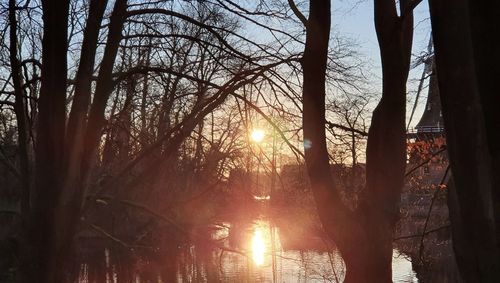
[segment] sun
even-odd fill
[[[263,130],[259,129],[254,129],[251,133],[251,138],[253,141],[258,143],[262,142],[265,136],[265,132]]]

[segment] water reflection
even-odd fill
[[[77,282],[88,283],[114,282],[118,283],[161,282],[342,282],[346,270],[339,254],[333,248],[319,245],[320,241],[314,239],[306,239],[295,241],[291,247],[280,243],[289,235],[280,232],[283,228],[265,219],[259,219],[254,221],[245,221],[230,223],[219,223],[216,229],[197,231],[198,235],[205,231],[207,241],[200,239],[192,241],[176,242],[169,239],[170,246],[157,251],[144,251],[136,250],[123,252],[123,247],[98,247],[95,252],[83,259]],[[394,268],[394,282],[417,282],[411,263],[407,258],[395,251]],[[297,242],[303,242],[309,249],[298,249]],[[317,244],[310,244],[317,241]]]
[[[256,265],[260,266],[264,264],[264,254],[266,251],[266,246],[265,241],[263,238],[263,233],[262,228],[258,227],[254,230],[252,240],[252,248],[253,260]]]

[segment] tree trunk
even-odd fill
[[[500,57],[494,35],[500,31],[498,20],[499,3],[491,0],[489,4],[465,0],[454,1],[452,5],[440,1],[432,0],[430,5],[438,80],[451,169],[453,173],[453,184],[450,188],[450,214],[455,255],[463,279],[467,282],[500,282],[500,215],[500,178],[498,173],[500,169],[500,115],[497,108],[498,94],[497,83],[500,72],[498,68]]]
[[[148,143],[151,138],[149,134],[151,129],[148,129],[147,120],[147,108],[148,100],[147,102],[149,91],[149,74],[145,73],[143,77],[142,92],[140,107],[140,116],[141,122],[140,127],[140,135],[141,147],[147,147]],[[151,59],[151,41],[149,38],[148,46],[146,50],[145,50],[143,66],[149,66]]]
[[[92,76],[94,72],[95,59],[98,41],[99,32],[107,2],[107,0],[92,0],[89,4],[89,13],[84,31],[78,71],[76,75],[75,92],[72,103],[71,110],[69,114],[64,144],[64,170],[59,173],[59,177],[62,181],[62,188],[60,194],[57,196],[58,200],[54,215],[57,232],[54,236],[54,240],[57,244],[55,248],[60,258],[58,283],[65,281],[64,274],[65,269],[69,270],[73,267],[72,262],[68,260],[72,256],[74,244],[73,239],[80,221],[80,212],[84,197],[84,181],[86,177],[82,169],[82,159],[84,156],[84,136],[88,110],[91,97],[92,81]]]
[[[28,121],[29,121],[27,113],[26,96],[23,86],[23,80],[21,70],[20,60],[18,57],[18,49],[16,6],[16,0],[9,0],[9,15],[10,35],[9,39],[10,43],[9,50],[10,56],[10,60],[15,97],[14,109],[17,123],[20,171],[21,179],[21,213],[24,219],[26,217],[29,211],[29,204],[31,185],[31,153],[30,132],[31,126]]]
[[[83,182],[85,185],[88,181],[87,179],[96,159],[97,150],[101,136],[102,128],[106,122],[104,114],[108,99],[113,89],[112,74],[114,65],[122,35],[123,26],[126,18],[127,0],[116,0],[110,20],[108,36],[106,46],[100,68],[99,72],[98,81],[88,119],[85,135],[85,145],[82,163],[82,170]]]
[[[84,138],[85,128],[89,106],[91,98],[92,78],[94,71],[95,59],[97,48],[99,32],[107,2],[107,0],[92,0],[89,4],[89,13],[84,32],[78,71],[76,75],[75,91],[69,116],[65,144],[66,142],[66,151],[65,166],[66,170],[65,183],[66,190],[70,191],[74,195],[70,198],[79,198],[75,195],[82,193],[76,189],[82,181],[81,169],[84,146]]]
[[[44,29],[42,56],[43,61],[37,132],[35,183],[32,200],[33,205],[29,216],[24,243],[21,253],[20,282],[65,282],[69,280],[67,269],[70,263],[73,239],[79,220],[89,170],[88,163],[82,163],[85,157],[83,138],[91,88],[91,77],[93,72],[96,47],[101,22],[107,1],[91,1],[89,16],[84,36],[82,50],[75,88],[75,94],[68,124],[68,134],[65,128],[67,69],[66,54],[68,49],[67,32],[68,21],[69,1],[55,1],[47,0],[42,2]],[[122,5],[119,10],[121,17],[110,22],[110,35],[115,41],[117,30],[120,36],[127,1],[116,1]],[[103,69],[111,72],[114,59]],[[105,58],[113,57],[106,53]],[[106,83],[110,80],[100,80]]]
[[[65,123],[67,60],[62,54],[66,54],[68,48],[67,33],[68,17],[69,1],[43,0],[42,4],[43,10],[43,21],[42,60],[43,60],[37,131],[36,155],[34,188],[31,199],[31,207],[21,249],[21,254],[19,276],[20,282],[38,282],[45,283],[60,282],[58,275],[62,273],[61,267],[65,259],[60,257],[61,250],[56,249],[60,245],[54,241],[54,235],[58,227],[55,224],[55,208],[58,204],[62,184],[60,175],[63,170]]]
[[[109,25],[108,39],[100,69],[92,106],[85,128],[85,119],[90,97],[87,96],[90,86],[89,82],[94,63],[94,58],[82,58],[88,61],[79,63],[85,65],[79,69],[81,82],[80,96],[76,102],[74,116],[75,122],[82,126],[78,130],[78,140],[73,136],[66,136],[68,149],[66,156],[70,157],[66,162],[66,174],[60,177],[64,182],[60,192],[54,214],[56,231],[52,237],[55,243],[54,248],[60,260],[58,266],[68,267],[72,264],[70,261],[74,237],[79,224],[82,210],[86,196],[90,174],[96,160],[96,151],[104,123],[104,110],[109,96],[112,90],[111,75],[115,60],[123,26],[127,4],[127,0],[117,0],[114,6]],[[90,29],[99,28],[105,6],[102,2],[97,1],[90,3],[95,5],[93,19],[89,19]],[[95,42],[94,31],[86,31],[85,36],[89,36],[89,49]],[[59,270],[58,277],[54,282],[63,282],[67,280],[63,270]],[[84,55],[93,55],[86,49],[89,53]]]
[[[325,135],[325,81],[330,24],[330,1],[310,1],[309,17],[304,55],[302,60],[303,72],[303,127],[306,164],[319,215],[324,228],[338,247],[346,264],[347,272],[345,282],[371,282],[376,278],[377,282],[392,282],[392,232],[399,213],[399,200],[403,182],[406,162],[405,123],[406,83],[410,61],[413,17],[411,10],[406,11],[406,1],[401,1],[401,17],[397,15],[395,2],[391,0],[375,1],[375,13],[377,32],[381,49],[383,73],[383,92],[381,101],[374,112],[368,138],[367,159],[367,184],[356,212],[350,211],[342,202],[339,191],[335,186],[331,175]]]

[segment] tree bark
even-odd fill
[[[463,0],[456,1],[451,5],[442,1],[432,0],[430,5],[437,73],[451,169],[453,173],[453,184],[450,188],[450,214],[455,255],[463,279],[467,282],[500,282],[500,235],[499,231],[500,193],[499,167],[500,163],[500,114],[497,108],[498,94],[497,83],[500,72],[498,68],[500,57],[494,37],[500,30],[498,19],[499,3],[495,1],[477,3],[473,1]]]
[[[325,134],[325,81],[330,24],[330,1],[310,1],[309,18],[307,24],[306,43],[302,62],[303,70],[303,127],[306,164],[319,215],[324,228],[338,247],[346,264],[347,269],[345,282],[371,282],[376,278],[377,282],[392,282],[392,232],[399,213],[399,198],[403,183],[406,162],[405,123],[406,83],[410,61],[413,17],[411,11],[405,11],[407,1],[401,1],[401,17],[397,15],[395,2],[391,0],[375,1],[375,15],[377,31],[381,50],[383,73],[383,92],[381,101],[374,112],[368,138],[367,159],[367,184],[363,193],[357,210],[353,212],[342,203],[339,192],[339,188],[335,187],[330,169]]]
[[[91,0],[89,6],[89,14],[85,28],[83,39],[78,71],[76,75],[75,92],[73,99],[72,106],[69,116],[65,143],[67,154],[65,160],[66,175],[65,178],[65,188],[73,194],[72,198],[79,198],[76,194],[82,194],[76,189],[82,181],[81,169],[84,146],[84,137],[88,111],[91,98],[92,76],[94,72],[95,59],[97,48],[99,32],[107,2],[107,0]]]
[[[91,97],[92,77],[94,70],[95,59],[100,28],[107,1],[91,0],[89,6],[89,14],[84,31],[78,71],[76,75],[75,92],[68,120],[64,143],[64,166],[59,173],[62,189],[57,197],[57,203],[54,214],[56,231],[53,236],[55,244],[55,249],[59,257],[58,268],[58,277],[55,282],[61,282],[66,281],[64,269],[68,270],[73,267],[70,259],[73,252],[73,239],[80,220],[81,209],[84,199],[85,181],[87,177],[82,169],[82,160],[84,156],[84,133],[87,120],[87,114]]]
[[[31,201],[32,205],[30,211],[21,250],[21,254],[19,276],[20,282],[59,282],[57,275],[61,273],[60,267],[62,262],[53,236],[57,228],[55,224],[55,207],[57,206],[62,186],[60,175],[63,170],[65,123],[67,60],[62,54],[66,54],[68,48],[67,29],[68,20],[69,1],[44,0],[42,3],[43,11],[42,70],[38,122],[36,130],[37,134],[36,149],[35,178]]]
[[[104,54],[101,64],[94,96],[88,119],[85,135],[85,145],[82,163],[82,175],[87,177],[96,159],[96,153],[101,135],[102,128],[105,123],[104,111],[113,88],[112,73],[119,46],[122,36],[122,30],[126,18],[127,0],[116,0],[111,17],[109,27],[108,37]],[[85,177],[84,184],[88,181]]]
[[[84,32],[88,37],[84,42],[84,47],[78,73],[78,95],[75,94],[76,102],[73,106],[71,116],[73,125],[67,126],[79,126],[79,129],[68,129],[73,135],[67,135],[65,145],[67,146],[65,166],[61,171],[64,175],[60,176],[62,183],[60,193],[56,196],[58,200],[55,208],[54,219],[56,230],[53,235],[54,246],[53,248],[59,257],[58,267],[72,267],[70,261],[74,238],[81,216],[91,171],[96,160],[96,152],[104,123],[104,110],[112,88],[111,74],[115,60],[123,26],[127,4],[127,0],[117,0],[114,6],[109,25],[108,39],[100,69],[93,101],[87,121],[86,121],[88,105],[90,99],[91,81],[91,75],[93,71],[95,52],[91,50],[97,42],[98,31],[92,29],[99,28],[106,5],[102,2],[98,1],[91,2],[94,6],[88,22],[90,28]],[[67,281],[64,270],[58,270],[57,277],[53,282],[62,282]]]

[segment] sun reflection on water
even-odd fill
[[[252,250],[253,260],[256,265],[259,266],[263,265],[265,260],[266,245],[265,240],[263,235],[263,231],[262,227],[256,227],[254,231],[253,230],[252,243]]]

